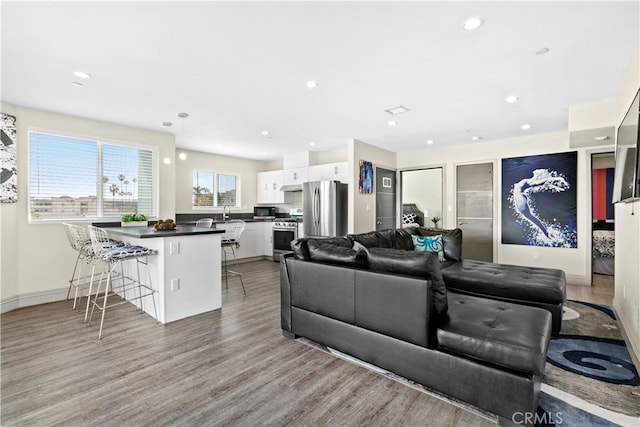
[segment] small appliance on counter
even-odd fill
[[[263,220],[275,219],[276,215],[276,207],[272,206],[254,206],[253,219],[265,219]]]

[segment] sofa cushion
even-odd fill
[[[302,237],[291,242],[291,248],[293,252],[296,259],[306,260],[308,261],[311,259],[309,254],[308,243],[311,240],[315,240],[320,241],[324,243],[331,244],[348,248],[351,248],[352,244],[351,238],[343,237],[331,237],[327,238],[309,237]]]
[[[369,248],[368,261],[369,267],[374,271],[378,271],[401,274],[424,278],[432,282],[432,293],[435,312],[439,315],[444,315],[447,311],[447,291],[440,270],[437,254],[432,252],[415,252],[389,248]]]
[[[414,250],[413,241],[412,236],[416,234],[416,228],[418,227],[412,226],[401,228],[395,230],[395,238],[396,244],[394,248],[412,251]]]
[[[449,293],[449,308],[446,318],[440,322],[437,332],[438,347],[446,351],[529,374],[540,375],[544,373],[548,344],[551,337],[551,314],[543,309],[478,297]]]
[[[458,228],[449,230],[443,229],[430,229],[422,227],[417,227],[416,233],[423,236],[429,236],[442,235],[445,259],[452,261],[458,261],[462,259],[461,253],[462,247],[462,230]]]
[[[561,304],[566,300],[566,284],[565,273],[560,269],[541,268],[491,263],[477,260],[463,260],[442,270],[442,275],[448,287],[453,290],[475,295],[485,295],[489,297],[496,297],[514,300],[542,302],[546,303]]]
[[[391,248],[395,247],[395,229],[387,229],[389,230],[378,231],[374,231],[366,233],[356,234],[351,234],[347,236],[352,240],[360,243],[368,248],[374,247]]]
[[[307,243],[311,261],[321,262],[338,265],[343,265],[357,267],[362,267],[366,265],[366,252],[330,243],[327,243],[321,240],[309,240]]]
[[[414,250],[418,252],[423,251],[429,251],[437,253],[439,262],[445,262],[443,247],[442,235],[437,235],[435,236],[412,236],[414,246]]]

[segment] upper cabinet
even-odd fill
[[[281,190],[282,186],[297,186],[310,181],[335,180],[348,183],[347,161],[334,163],[293,168],[282,170],[263,172],[257,173],[257,194],[256,201],[261,204],[266,203],[290,203],[291,201],[286,199],[286,194],[291,194]]]
[[[336,162],[338,163],[333,163],[309,166],[308,171],[308,181],[333,180],[340,181],[346,183],[348,179],[347,162]]]
[[[309,181],[309,167],[299,167],[297,168],[286,169],[283,171],[284,175],[284,185],[292,185],[301,184]]]
[[[285,203],[285,197],[284,192],[280,190],[284,181],[284,174],[282,170],[277,170],[275,171],[261,172],[257,174],[257,203]]]

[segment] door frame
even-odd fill
[[[434,164],[408,167],[399,169],[396,170],[396,178],[397,194],[398,196],[396,202],[396,228],[402,228],[402,176],[401,172],[408,171],[415,171],[419,170],[440,168],[442,171],[441,177],[442,183],[441,196],[442,204],[441,209],[442,215],[441,222],[441,226],[444,230],[449,222],[448,217],[451,211],[447,209],[448,204],[447,203],[447,166],[446,163]]]
[[[604,148],[595,148],[585,150],[586,160],[586,168],[588,187],[589,188],[588,197],[586,197],[588,203],[587,216],[588,220],[587,221],[588,232],[584,235],[589,237],[586,240],[586,259],[587,274],[586,279],[588,282],[588,286],[593,286],[593,258],[592,260],[593,242],[592,234],[593,226],[593,218],[592,203],[593,191],[592,172],[593,162],[592,155],[597,154],[613,153],[615,160],[615,146]],[[615,298],[615,285],[613,297]]]

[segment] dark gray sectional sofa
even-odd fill
[[[398,229],[325,239],[302,238],[292,242],[293,252],[282,256],[281,269],[281,323],[284,336],[304,337],[388,370],[455,399],[463,401],[508,421],[517,413],[535,412],[552,328],[552,316],[549,310],[508,301],[509,294],[490,298],[450,291],[442,272],[460,262],[459,250],[454,243],[461,243],[461,232],[457,230],[444,230],[446,260],[441,263],[434,252],[414,252],[410,242],[412,233],[419,233],[418,229]]]

